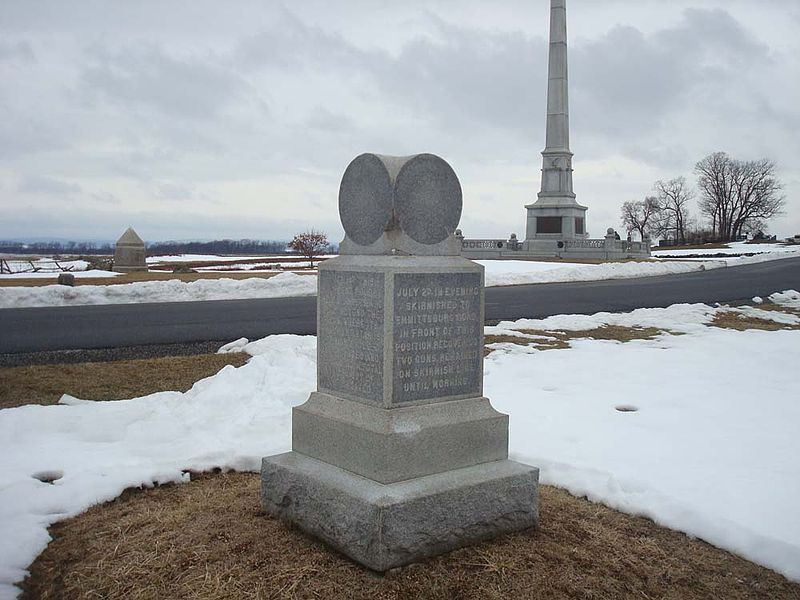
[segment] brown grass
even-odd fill
[[[507,335],[485,335],[485,344],[502,343],[510,343],[524,346],[528,346],[541,350],[566,349],[570,347],[570,340],[579,339],[612,340],[624,343],[636,340],[650,340],[663,333],[669,333],[673,335],[680,335],[679,333],[650,327],[631,327],[612,325],[605,325],[598,328],[580,331],[557,331],[526,329],[516,330],[520,333],[531,337],[523,337]],[[493,350],[485,347],[484,354],[488,355]]]
[[[201,475],[192,484],[126,492],[119,498],[50,528],[54,540],[31,566],[31,575],[24,583],[23,599],[142,599],[183,598],[213,599],[284,598],[361,599],[603,599],[634,598],[687,599],[800,598],[800,587],[773,572],[687,536],[659,527],[647,519],[625,515],[549,487],[541,488],[541,530],[510,535],[391,572],[381,576],[360,567],[292,527],[265,516],[259,508],[259,476],[254,474]]]
[[[795,325],[780,323],[775,321],[742,314],[734,311],[721,311],[716,314],[711,324],[713,326],[741,331],[750,330],[776,331],[783,330],[800,330],[800,325]]]
[[[753,306],[753,308],[769,312],[778,312],[800,316],[800,309],[790,307],[777,304],[769,303],[764,303]]]
[[[122,361],[48,365],[0,368],[0,409],[29,404],[54,405],[64,393],[88,400],[113,400],[137,397],[160,391],[186,391],[198,380],[215,374],[226,365],[240,366],[247,362],[248,356],[242,353],[215,354]]]

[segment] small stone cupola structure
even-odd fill
[[[113,270],[120,273],[141,272],[148,270],[146,262],[145,243],[130,226],[119,239],[116,244]]]

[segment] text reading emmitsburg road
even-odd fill
[[[394,296],[394,365],[397,376],[394,383],[394,402],[403,402],[476,393],[480,390],[481,326],[480,307],[480,274],[404,274],[396,276]]]

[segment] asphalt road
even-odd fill
[[[33,353],[64,350],[197,344],[204,342],[227,342],[244,336],[252,339],[279,333],[314,334],[316,329],[316,298],[312,297],[268,299],[11,309],[0,309],[0,354]],[[573,283],[545,284],[486,289],[486,320],[490,322],[528,317],[535,318],[567,313],[589,314],[602,311],[620,312],[642,307],[663,307],[678,303],[748,302],[754,295],[766,296],[776,291],[800,288],[800,257],[688,274],[636,279]]]

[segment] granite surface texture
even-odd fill
[[[481,396],[483,380],[482,361],[484,302],[482,266],[459,257],[342,256],[320,263],[320,291],[318,303],[318,391],[361,402],[387,407]]]
[[[535,527],[538,523],[538,469],[507,460],[488,463],[388,485],[383,485],[323,462],[292,452],[263,459],[262,467],[262,506],[267,514],[293,522],[306,532],[323,540],[347,556],[375,571],[384,571],[503,534]]]
[[[369,406],[317,392],[312,394],[307,402],[293,409],[292,420],[292,447],[296,452],[336,465],[353,473],[383,484],[387,484],[484,463],[506,459],[508,455],[508,416],[495,410],[486,398],[474,398],[396,409],[387,409]]]
[[[339,211],[346,237],[340,246],[341,254],[400,254],[409,255],[458,254],[458,248],[453,242],[453,234],[461,217],[462,205],[462,190],[457,177],[448,163],[435,155],[425,154],[403,157],[369,154],[362,154],[354,159],[346,169],[339,190]]]
[[[145,243],[132,228],[128,228],[125,232],[119,239],[116,244],[113,271],[122,273],[147,271]]]

